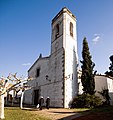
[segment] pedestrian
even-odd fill
[[[47,97],[46,102],[46,108],[49,109],[50,105],[50,99],[51,98]]]
[[[39,102],[39,109],[42,110],[42,107],[44,103],[44,99],[43,96],[41,96]]]

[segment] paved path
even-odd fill
[[[81,114],[79,113],[75,113],[74,110],[70,109],[55,108],[50,108],[49,110],[45,109],[41,110],[29,108],[23,108],[29,110],[33,110],[34,114],[37,114],[44,117],[49,118],[52,120],[71,120],[77,117],[81,116]]]

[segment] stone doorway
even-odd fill
[[[34,105],[37,105],[39,102],[39,88],[38,90],[34,90]]]

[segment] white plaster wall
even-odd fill
[[[29,90],[26,90],[24,94],[24,98],[23,102],[27,104],[31,104],[30,105],[34,104],[33,101],[34,103],[33,94],[33,89]]]
[[[52,83],[50,88],[49,86],[49,88],[50,90],[48,91],[52,93],[50,94],[51,100],[51,106],[58,107],[63,107],[63,49],[59,49],[55,52],[53,52],[55,53],[51,55],[50,59],[49,70],[49,75]]]
[[[107,82],[109,91],[110,100],[110,104],[113,105],[113,80],[109,78],[107,78]]]
[[[59,51],[58,49],[56,53],[55,51],[55,53],[51,55],[50,61],[50,65],[49,70],[50,71],[49,74],[53,82],[54,81],[62,81],[63,75],[63,49],[59,49]]]
[[[48,68],[45,66],[48,66],[49,58],[50,57],[45,58],[47,57],[43,58],[41,58],[36,61],[35,63],[36,64],[32,66],[32,67],[28,72],[28,76],[29,76],[35,79],[39,79],[37,78],[36,77],[36,72],[37,68],[40,68],[40,74],[42,74],[48,71]],[[44,75],[46,74],[42,75],[45,77]],[[40,76],[39,75],[39,77],[40,77]],[[42,76],[41,75],[41,77],[42,77]]]
[[[35,65],[29,70],[29,74],[28,75],[33,78],[35,78],[27,83],[33,88],[30,90],[28,90],[26,91],[24,97],[25,95],[24,101],[25,103],[30,104],[34,104],[34,90],[39,89],[39,85],[40,86],[44,84],[47,84],[48,82],[46,79],[46,75],[48,74],[48,70],[49,58],[45,59],[47,58],[41,58],[37,61],[36,61]],[[39,77],[36,78],[36,72],[37,68],[40,68],[40,73]]]
[[[59,35],[60,37],[63,33],[63,25],[62,20],[63,22],[63,16],[59,16],[58,20],[57,18],[56,20],[53,24],[52,22],[51,28],[52,26],[52,35],[51,33],[52,38],[52,42],[55,41],[56,37],[55,39],[56,30],[55,32],[56,29],[55,28],[58,23],[59,25]]]
[[[29,84],[32,88],[28,90],[27,89],[24,93],[24,103],[29,104],[34,104],[34,96],[33,98],[34,92],[34,88],[36,88],[36,80],[34,79],[35,80],[28,81],[28,86]]]
[[[107,83],[109,91],[109,92],[113,92],[113,80],[109,78],[107,78]]]
[[[67,108],[69,107],[69,103],[72,99],[74,97],[77,95],[78,89],[77,84],[78,86],[77,77],[77,65],[78,61],[77,57],[78,59],[77,51],[76,30],[76,21],[75,19],[71,17],[72,16],[66,13],[63,14],[64,20],[63,18],[64,22],[63,20],[64,27],[63,32],[64,33],[63,36],[63,46],[65,50],[65,79],[66,77],[65,82],[65,107]],[[70,22],[74,23],[73,24],[73,38],[70,34]]]
[[[78,94],[82,94],[83,92],[83,88],[82,84],[81,79],[78,78]]]
[[[101,94],[97,92],[102,92],[103,89],[108,89],[107,82],[107,81],[106,77],[102,76],[95,76],[95,91],[96,91],[95,95],[99,96],[102,100],[104,100],[102,96],[103,95],[99,95]]]
[[[44,58],[38,60],[35,64],[29,72],[29,76],[34,77],[35,77],[35,79],[29,82],[30,85],[34,86],[34,88],[30,90],[26,91],[25,96],[26,96],[25,98],[25,102],[28,104],[30,104],[34,102],[33,93],[35,89],[40,89],[40,95],[44,97],[44,99],[46,99],[48,95],[49,96],[51,100],[51,106],[58,107],[63,107],[63,81],[62,83],[63,79],[62,80],[63,76],[62,61],[63,52],[62,50],[58,50],[57,53],[52,54],[49,59],[42,59]],[[36,78],[35,75],[36,77],[36,75],[31,73],[37,72],[36,71],[36,70],[39,66],[40,68],[40,76]],[[48,81],[45,76],[48,75]]]
[[[104,100],[103,97],[97,92],[102,92],[102,90],[107,89],[109,90],[109,95],[111,99],[110,100],[110,104],[113,105],[113,79],[111,79],[105,76],[100,75],[96,75],[95,78],[95,89],[96,93],[95,94],[101,98],[103,100]],[[80,76],[81,76],[81,73],[78,73],[79,77],[78,75],[79,89],[79,94],[82,94],[83,92],[82,88],[83,90],[83,88]]]
[[[65,94],[64,97],[64,107],[68,108],[70,106],[68,106],[70,101],[77,93],[78,90],[77,85],[78,81],[77,83],[77,65],[78,61],[77,48],[77,43],[76,26],[76,21],[74,17],[72,17],[72,14],[68,12],[64,12],[63,14],[59,16],[59,18],[53,23],[55,24],[52,24],[52,53],[51,51],[52,55],[54,52],[58,57],[57,52],[55,53],[57,47],[57,50],[61,49],[63,46],[65,54],[64,66],[64,72],[65,76],[64,83],[65,88],[64,93]],[[55,26],[58,24],[56,23],[60,23],[60,29],[59,33],[60,33],[59,35],[60,37],[56,39],[55,38]],[[56,70],[57,72],[56,76],[57,76],[59,80],[62,75],[63,78],[62,74],[63,73],[59,71],[62,70],[63,68],[62,66],[60,69],[57,69]],[[74,23],[73,24],[73,36],[74,37],[70,36],[70,22]],[[56,63],[57,59],[60,59],[57,57],[55,57],[55,61],[53,58],[53,62]],[[62,65],[61,63],[58,65]],[[63,33],[63,37],[62,35]]]
[[[48,95],[49,96],[51,100],[50,106],[57,107],[63,107],[63,103],[62,98],[63,100],[62,91],[63,93],[62,86],[62,82],[55,82],[57,83],[52,83],[47,85],[41,86],[41,95],[44,96],[45,101]]]
[[[64,34],[63,35],[64,41],[63,39],[63,44],[64,48],[69,48],[73,50],[74,49],[77,55],[77,38],[76,25],[76,19],[71,17],[69,17],[71,16],[65,13],[63,15],[64,18],[63,21],[64,26],[62,27],[64,27],[63,32]],[[74,37],[70,36],[70,22],[74,23],[73,24],[73,36]],[[78,58],[78,55],[77,56]]]
[[[109,91],[110,100],[110,104],[113,105],[113,80],[104,76],[96,76],[95,79],[95,88],[97,92],[96,91],[96,95],[100,96],[103,100],[103,97],[98,93],[98,91],[102,92],[103,89],[108,89]]]
[[[98,91],[102,91],[104,89],[108,89],[107,82],[107,78],[103,76],[95,76],[95,90]]]
[[[53,23],[52,24],[52,34],[51,47],[51,54],[52,54],[57,50],[55,49],[59,49],[62,48],[63,44],[63,40],[62,42],[63,38],[62,39],[63,31],[63,16],[61,16]],[[56,39],[55,35],[56,37],[56,25],[59,24],[59,34],[57,39]]]

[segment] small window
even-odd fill
[[[70,24],[70,34],[73,38],[73,25],[71,21]]]
[[[58,37],[59,33],[59,24],[57,24],[56,27],[56,39]]]
[[[39,67],[36,71],[36,77],[39,77],[40,73],[40,69]]]
[[[59,34],[59,24],[57,24],[56,27],[56,34]]]

